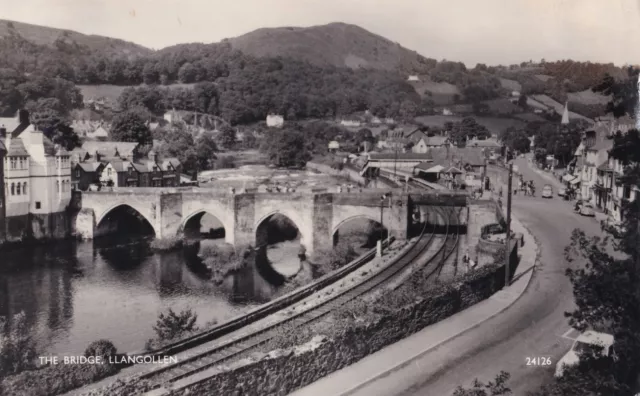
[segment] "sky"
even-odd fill
[[[225,0],[0,0],[0,18],[72,30],[87,34],[96,34],[128,40],[154,49],[185,42],[216,42],[222,39],[237,36],[262,27],[309,26],[338,22],[355,24],[431,58],[461,61],[471,66],[477,63],[508,64],[529,61],[566,59],[623,64],[640,64],[640,0]]]

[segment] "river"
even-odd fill
[[[142,349],[146,341],[154,335],[153,326],[159,314],[171,308],[177,311],[190,308],[197,312],[199,326],[216,319],[220,323],[244,312],[269,299],[275,289],[250,268],[242,273],[229,276],[218,286],[199,271],[199,259],[185,250],[165,253],[152,252],[146,240],[117,240],[111,238],[94,242],[65,241],[50,245],[2,253],[0,280],[0,316],[10,316],[25,311],[29,330],[38,343],[38,354],[67,354],[82,353],[90,342],[103,338],[111,340],[121,352]],[[285,260],[285,272],[296,271],[290,260]],[[286,246],[284,251],[292,251],[291,246]]]
[[[83,353],[88,344],[99,339],[109,339],[122,352],[141,350],[147,341],[155,335],[153,328],[159,314],[171,308],[176,312],[192,308],[198,315],[197,325],[202,326],[214,320],[221,323],[268,301],[279,290],[275,285],[282,284],[283,278],[295,275],[301,267],[298,255],[300,247],[299,236],[292,240],[273,239],[267,251],[270,266],[282,275],[264,270],[264,266],[248,266],[216,283],[198,255],[201,250],[199,245],[171,252],[153,252],[148,239],[109,236],[95,241],[64,241],[0,253],[0,316],[10,317],[23,311],[26,316],[28,330],[37,342],[39,354],[69,355]],[[348,244],[359,247],[369,238],[368,220],[357,219],[342,227]],[[201,224],[202,232],[216,227],[216,223],[205,219]],[[202,241],[201,245],[223,243],[224,239]],[[270,238],[280,233],[278,228],[269,229]]]

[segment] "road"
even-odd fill
[[[574,304],[571,285],[564,273],[569,264],[564,260],[564,247],[569,244],[571,230],[579,227],[592,236],[600,233],[599,225],[594,219],[581,217],[573,213],[571,204],[556,197],[549,200],[540,198],[541,187],[548,182],[528,167],[525,159],[517,159],[516,163],[525,180],[533,180],[537,188],[537,197],[515,196],[513,200],[514,213],[534,235],[541,247],[541,258],[528,288],[518,301],[501,314],[424,355],[412,364],[403,367],[356,391],[353,395],[451,396],[458,385],[469,386],[475,377],[483,381],[491,380],[503,369],[511,374],[509,385],[515,395],[523,395],[538,388],[552,378],[556,362],[569,350],[576,331],[571,331],[563,312],[573,310]],[[552,367],[527,366],[527,357],[551,357]]]

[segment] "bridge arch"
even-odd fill
[[[383,237],[387,237],[385,236],[388,235],[388,229],[385,225],[380,223],[380,218],[371,215],[371,214],[362,213],[360,214],[353,215],[343,219],[333,226],[331,233],[331,239],[334,247],[338,244],[339,238],[339,231],[341,227],[353,221],[358,219],[367,220],[382,227],[385,231]],[[380,239],[377,236],[375,240]]]
[[[194,222],[198,222],[200,225],[200,219],[207,214],[215,218],[223,226],[225,242],[232,244],[234,243],[234,226],[224,214],[213,208],[207,207],[209,208],[200,208],[193,211],[183,219],[178,230],[178,236],[184,235],[185,233]]]
[[[280,215],[288,219],[297,229],[300,240],[300,244],[304,246],[307,251],[312,251],[312,236],[309,234],[307,225],[300,215],[293,211],[288,211],[274,210],[264,215],[258,219],[254,225],[254,230],[256,245],[257,246],[263,243],[264,235],[261,235],[261,226],[264,226],[265,222],[275,215]]]
[[[101,213],[96,214],[96,219],[95,226],[96,230],[100,231],[101,225],[105,226],[104,222],[108,217],[116,212],[120,209],[130,209],[141,217],[151,229],[155,236],[159,236],[160,232],[156,228],[154,219],[150,218],[149,213],[154,208],[140,208],[136,205],[132,203],[127,203],[119,202],[109,207]]]

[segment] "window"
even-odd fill
[[[157,166],[153,166],[153,172],[157,172],[158,171],[158,167]]]
[[[15,184],[13,183],[11,183],[11,194],[12,196],[15,195]]]
[[[42,202],[39,201],[35,202],[35,207],[36,209],[40,209],[41,207],[41,203]]]
[[[76,178],[80,178],[81,177],[81,173],[79,169],[77,169],[75,173],[76,174]]]
[[[25,182],[23,182],[23,194],[26,195],[27,195],[27,183]]]
[[[60,181],[56,181],[56,187],[57,187],[56,191],[59,192],[60,192]]]
[[[623,198],[626,199],[630,199],[631,194],[631,190],[630,186],[624,186],[623,189]]]
[[[5,193],[5,197],[9,195],[8,183],[6,181],[4,184]]]
[[[24,166],[23,159],[24,158],[20,157],[19,162],[19,169],[24,169]]]
[[[21,185],[18,181],[17,186],[16,192],[17,191],[16,195],[21,195]]]
[[[107,174],[110,178],[112,174],[112,169],[110,168],[108,168],[107,170]]]

